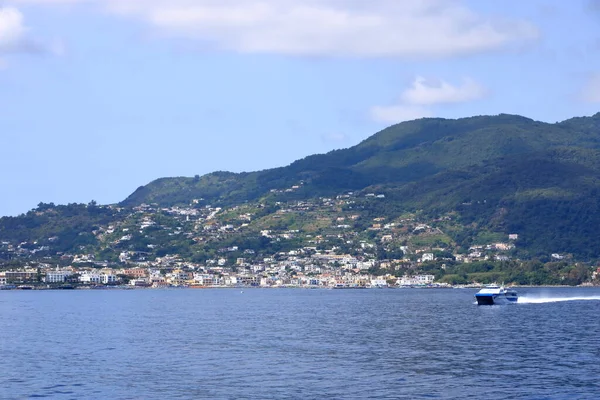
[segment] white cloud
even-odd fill
[[[600,103],[600,73],[596,73],[591,76],[586,83],[581,92],[581,99],[586,102],[593,103]]]
[[[433,0],[210,0],[79,0],[106,6],[112,13],[145,21],[166,34],[192,39],[214,48],[249,53],[274,53],[300,55],[379,57],[444,57],[488,51],[535,40],[538,36],[538,29],[527,21],[494,17],[481,15],[470,9],[462,1]],[[47,4],[73,2],[78,0],[14,0],[22,2]]]
[[[402,101],[410,104],[421,105],[430,105],[444,103],[457,103],[469,101],[477,99],[483,96],[485,92],[484,88],[471,79],[468,78],[464,79],[462,85],[458,86],[454,86],[444,81],[428,81],[422,77],[417,77],[413,82],[412,87],[403,92],[401,97]]]
[[[486,92],[485,88],[470,78],[464,78],[462,85],[453,85],[442,80],[428,80],[418,75],[412,83],[410,87],[402,92],[399,103],[389,106],[373,106],[370,111],[371,116],[375,121],[382,122],[389,122],[394,123],[431,116],[434,114],[431,107],[440,104],[461,103],[476,100],[485,96]]]
[[[8,7],[6,8],[0,8],[0,53],[4,53],[17,51],[25,45],[25,39],[26,29],[23,23],[23,16],[16,8]]]
[[[17,8],[11,7],[0,7],[0,54],[19,53],[48,53],[58,55],[64,53],[64,46],[61,41],[56,40],[51,43],[44,43],[34,38],[29,34],[29,30],[24,23],[24,16]],[[3,61],[2,67],[6,67],[6,61]]]

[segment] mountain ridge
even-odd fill
[[[344,198],[352,193],[347,204],[335,208],[338,218],[355,222],[337,224],[351,227],[358,236],[368,239],[378,235],[372,226],[372,220],[402,221],[407,213],[429,222],[451,217],[452,223],[442,241],[453,244],[454,250],[464,252],[479,242],[481,236],[499,238],[512,234],[519,235],[515,256],[526,258],[545,257],[553,253],[570,254],[574,259],[588,261],[600,258],[600,236],[593,231],[600,223],[600,112],[590,117],[577,117],[550,124],[515,115],[480,116],[457,119],[426,118],[393,125],[348,148],[304,157],[284,167],[239,173],[217,171],[201,176],[160,178],[140,187],[115,207],[99,207],[95,204],[60,206],[42,204],[21,217],[0,217],[0,238],[17,244],[22,241],[43,243],[60,252],[92,251],[113,258],[114,245],[101,239],[110,225],[125,225],[143,205],[151,205],[155,211],[177,206],[198,211],[204,208],[229,210],[232,215],[240,205],[251,209],[251,222],[242,234],[226,232],[215,243],[176,241],[176,245],[165,245],[173,240],[156,244],[154,253],[166,254],[172,248],[187,254],[214,252],[213,246],[232,246],[238,241],[245,243],[263,243],[260,232],[273,226],[280,230],[299,230],[308,237],[320,232],[326,235],[338,229],[330,209],[318,207],[319,202],[329,203],[326,198]],[[395,249],[410,238],[412,234],[398,231],[398,243],[394,242]],[[147,237],[139,237],[134,249],[147,251],[144,246],[151,243]],[[301,203],[310,199],[311,213],[304,213]],[[297,211],[287,216],[286,206]],[[366,201],[367,196],[374,196],[378,201]],[[211,233],[211,225],[207,219],[205,227]],[[205,229],[196,223],[194,229]]]
[[[540,239],[528,238],[533,249],[572,251],[570,235],[586,249],[575,251],[588,257],[597,256],[600,251],[600,241],[590,239],[586,224],[600,224],[600,219],[587,211],[599,207],[600,173],[600,112],[588,117],[576,117],[551,124],[516,115],[476,116],[457,119],[427,118],[399,123],[382,130],[351,147],[305,157],[283,167],[239,174],[220,172],[195,178],[173,178],[151,182],[125,200],[122,205],[130,206],[153,202],[166,206],[189,202],[194,198],[204,198],[208,203],[226,205],[268,198],[270,190],[279,190],[302,182],[301,190],[287,196],[281,194],[278,199],[303,198],[332,195],[349,191],[379,191],[396,204],[388,209],[424,210],[432,214],[459,210],[464,219],[482,228],[509,231],[523,231]],[[556,226],[560,233],[542,234],[534,225],[550,230]],[[463,205],[479,201],[486,205],[470,207]]]
[[[600,148],[598,129],[600,125],[600,112],[591,117],[575,117],[552,125],[516,115],[480,116],[455,119],[427,118],[399,123],[382,130],[351,147],[308,156],[293,162],[287,166],[258,171],[237,173],[218,171],[194,178],[180,177],[157,179],[139,188],[120,204],[127,206],[150,202],[168,205],[175,204],[181,196],[171,196],[178,191],[186,191],[190,194],[199,197],[224,200],[232,195],[222,196],[224,191],[240,194],[246,198],[234,198],[234,201],[253,200],[268,190],[284,188],[298,181],[308,181],[319,189],[330,184],[329,179],[330,174],[338,174],[336,191],[364,189],[372,185],[387,183],[408,183],[445,171],[469,167],[513,154],[524,154],[554,147],[571,146],[575,139],[586,148]],[[585,133],[579,132],[577,138],[566,137],[573,131],[573,125],[586,126]],[[539,134],[542,127],[545,131],[536,138],[534,134]],[[596,135],[588,139],[591,130]],[[254,188],[243,188],[254,184]],[[189,197],[182,202],[189,202]]]

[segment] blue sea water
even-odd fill
[[[448,399],[458,398],[547,399],[600,399],[600,288],[520,288],[520,304],[503,306],[476,306],[473,289],[400,289],[354,290],[254,289],[154,290],[0,291],[0,398],[115,399]]]

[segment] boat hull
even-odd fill
[[[509,304],[513,304],[517,303],[518,298],[515,296],[509,296],[498,294],[491,295],[489,294],[477,294],[475,296],[478,305],[494,305]]]

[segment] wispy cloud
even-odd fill
[[[580,96],[583,101],[591,103],[600,103],[600,73],[595,73],[590,76],[581,91]]]
[[[464,79],[461,85],[456,86],[441,80],[428,80],[422,77],[417,77],[414,81],[411,88],[404,91],[401,97],[402,101],[409,104],[420,105],[431,105],[445,103],[457,103],[469,101],[477,99],[483,96],[485,92],[484,88],[473,80],[468,78]]]
[[[14,52],[24,47],[26,43],[26,29],[23,22],[23,15],[16,8],[9,7],[5,8],[0,8],[0,53]]]
[[[346,0],[179,0],[79,0],[82,3],[93,3],[106,6],[111,13],[144,21],[165,34],[196,40],[216,49],[250,53],[269,53],[316,56],[383,57],[445,57],[489,51],[534,40],[539,36],[537,28],[529,22],[517,19],[505,19],[478,14],[461,1],[435,0]],[[47,4],[74,2],[78,0],[14,0],[20,2]]]
[[[29,29],[25,24],[23,15],[16,7],[0,7],[0,55],[4,55],[18,53],[46,53],[59,55],[65,52],[65,46],[61,41],[57,40],[47,43],[45,43],[32,36]],[[6,61],[4,60],[2,65],[6,67]]]
[[[410,87],[406,89],[401,93],[399,103],[387,106],[375,106],[370,109],[371,117],[378,122],[385,122],[392,123],[432,116],[434,111],[430,107],[441,104],[459,103],[472,101],[484,97],[486,93],[485,88],[470,78],[464,78],[460,85],[454,85],[442,80],[428,80],[418,75],[412,83]]]

